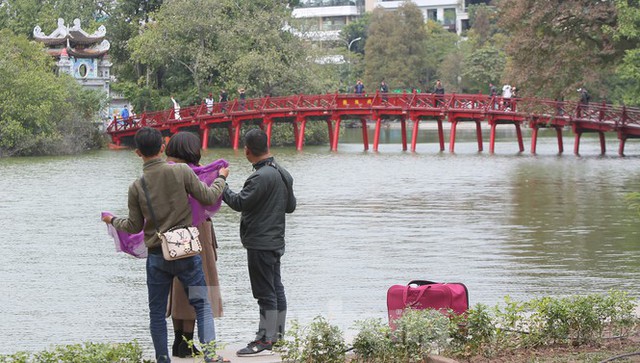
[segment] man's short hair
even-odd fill
[[[269,152],[267,136],[265,132],[260,129],[252,129],[247,132],[244,137],[245,146],[249,149],[254,156],[261,156],[266,154]]]
[[[159,130],[149,127],[143,127],[137,131],[134,137],[136,147],[142,155],[148,157],[156,155],[159,153],[163,142],[162,134]]]

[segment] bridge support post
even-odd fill
[[[295,121],[294,119],[293,126],[294,142],[297,148],[298,143],[299,131],[299,129],[298,121],[297,117]]]
[[[333,125],[332,127],[333,120],[329,118],[328,120],[327,118],[327,124],[328,132],[329,144],[330,146],[333,145]]]
[[[331,151],[337,151],[340,129],[341,118],[336,118],[335,123],[333,131],[334,132],[333,137],[331,148]]]
[[[271,145],[272,128],[273,122],[272,124],[272,119],[268,117],[266,117],[263,121],[262,125],[261,125],[267,136],[267,143],[270,148]]]
[[[537,142],[537,140],[539,128],[536,124],[532,127],[531,146],[531,154],[536,154]]]
[[[518,141],[519,149],[520,152],[524,152],[524,146],[521,128],[520,122],[515,124],[517,137]]]
[[[495,149],[495,137],[497,124],[494,122],[492,122],[490,126],[491,126],[490,137],[490,153],[493,154]]]
[[[625,135],[619,135],[619,138],[620,142],[618,152],[619,156],[624,157],[624,151],[626,140],[627,139]]]
[[[413,120],[413,126],[411,144],[411,151],[414,152],[416,151],[416,147],[418,134],[419,124],[419,118],[415,118],[417,119]]]
[[[574,153],[575,155],[579,155],[579,148],[580,144],[581,132],[577,131],[575,131],[574,148]]]
[[[209,132],[209,128],[205,126],[205,128],[201,130],[201,143],[202,141],[201,148],[205,151],[208,147]]]
[[[303,150],[304,139],[304,135],[306,123],[306,118],[302,117],[301,116],[301,120],[299,122],[300,124],[298,130],[298,134],[296,148],[299,152]]]
[[[478,149],[479,152],[483,151],[483,139],[481,126],[481,122],[477,120],[475,121],[476,125],[476,133],[477,137]]]
[[[562,129],[563,128],[559,127],[554,128],[556,129],[557,138],[558,146],[559,153],[563,153],[564,150],[563,145]]]
[[[451,123],[450,139],[449,146],[449,152],[453,153],[454,151],[455,145],[456,133],[458,121],[454,119]]]
[[[604,155],[606,152],[606,148],[605,137],[604,132],[600,131],[597,133],[599,134],[599,138],[601,151],[601,155]]]
[[[379,115],[376,119],[376,124],[374,134],[373,147],[373,151],[377,152],[378,150],[379,141],[380,135],[381,124],[382,120],[380,116]]]
[[[368,135],[367,122],[366,118],[361,118],[362,131],[363,143],[365,152],[366,151],[368,151],[369,147]]]
[[[242,122],[238,121],[234,128],[233,144],[233,148],[234,150],[238,150],[239,146],[239,142],[241,130],[241,123]]]
[[[440,150],[441,152],[444,151],[444,136],[442,122],[442,118],[437,118],[438,134]]]
[[[402,147],[402,151],[406,151],[407,149],[407,144],[406,125],[406,119],[405,117],[401,117],[401,125]]]

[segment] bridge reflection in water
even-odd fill
[[[574,154],[579,154],[580,140],[583,133],[595,133],[599,135],[601,154],[606,152],[605,133],[615,133],[619,141],[618,155],[623,156],[626,139],[640,138],[640,109],[593,103],[587,105],[572,101],[559,102],[551,100],[532,98],[507,99],[482,95],[468,95],[448,94],[444,95],[409,93],[398,94],[377,94],[371,95],[333,94],[315,95],[298,95],[283,97],[268,97],[214,104],[213,109],[207,109],[205,104],[180,109],[177,115],[173,109],[146,113],[128,120],[114,119],[106,129],[116,147],[129,140],[140,127],[147,126],[159,129],[167,136],[184,129],[191,130],[196,129],[200,135],[204,150],[208,147],[209,132],[210,128],[227,128],[232,147],[238,150],[242,125],[257,124],[267,133],[270,142],[273,122],[290,123],[293,127],[296,149],[303,150],[306,122],[325,122],[328,130],[330,150],[337,151],[341,122],[345,120],[355,120],[362,125],[362,140],[365,151],[369,149],[369,136],[367,130],[367,120],[373,120],[375,127],[373,138],[373,150],[378,151],[379,139],[383,121],[389,119],[400,120],[402,150],[408,150],[407,122],[412,123],[410,146],[412,153],[416,151],[420,122],[436,124],[440,152],[445,150],[443,120],[450,123],[449,151],[454,153],[457,128],[460,123],[473,123],[475,127],[478,150],[483,151],[482,123],[486,122],[490,128],[489,151],[494,153],[496,130],[499,125],[509,125],[515,127],[518,150],[523,153],[524,145],[521,128],[524,124],[532,129],[531,142],[531,152],[536,153],[538,131],[542,128],[554,129],[557,137],[558,153],[564,152],[563,129],[571,126],[574,136]]]

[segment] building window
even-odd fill
[[[428,9],[427,12],[427,20],[431,20],[435,22],[437,22],[438,21],[437,16],[437,9]]]
[[[326,17],[322,18],[322,30],[341,30],[346,24],[346,17]]]
[[[454,8],[447,8],[445,9],[444,10],[444,20],[443,24],[446,26],[455,26],[456,20],[456,9]]]

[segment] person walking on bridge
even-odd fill
[[[252,356],[271,351],[274,343],[284,337],[287,305],[284,287],[281,278],[281,258],[285,251],[285,213],[294,213],[296,206],[296,199],[293,192],[293,178],[284,168],[277,164],[269,150],[267,134],[259,129],[252,129],[244,135],[244,150],[246,158],[252,164],[255,171],[249,176],[240,192],[234,193],[227,184],[223,194],[223,201],[234,210],[241,212],[240,229],[240,237],[247,254],[249,276],[253,295],[257,300],[260,314],[258,329],[255,339],[244,348],[237,351],[237,356]]]

